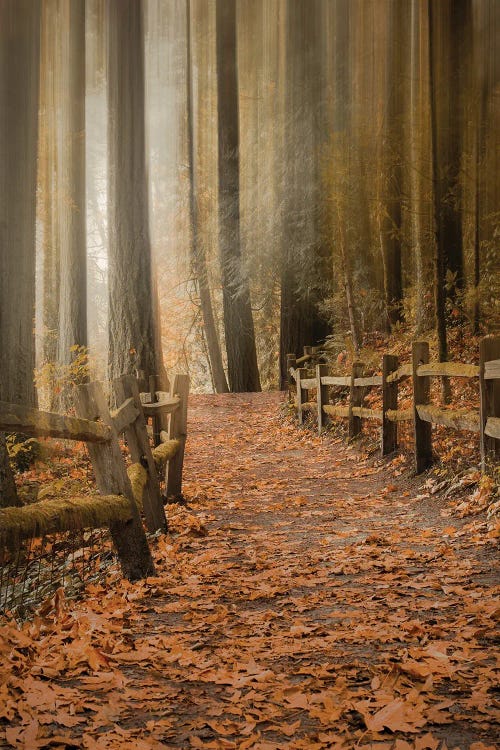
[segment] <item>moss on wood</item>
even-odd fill
[[[119,495],[104,495],[100,496],[78,496],[62,499],[53,499],[41,501],[21,508],[6,508],[0,509],[0,545],[15,548],[22,539],[35,538],[54,533],[87,528],[97,528],[108,525],[110,521],[127,521],[131,518],[130,503],[126,497]]]
[[[127,473],[131,483],[134,498],[139,508],[142,510],[143,504],[143,494],[145,486],[148,480],[147,470],[139,463],[134,463],[127,468]]]
[[[152,452],[155,463],[158,469],[161,469],[167,461],[171,460],[176,454],[178,452],[180,443],[179,440],[168,440],[155,447]]]

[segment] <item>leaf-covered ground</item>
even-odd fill
[[[498,730],[498,656],[496,551],[483,523],[452,516],[445,500],[422,489],[422,480],[410,480],[398,457],[391,465],[362,457],[359,450],[331,437],[319,438],[279,417],[280,394],[193,397],[184,487],[188,506],[169,506],[172,534],[158,540],[155,551],[158,577],[139,584],[120,582],[115,574],[105,586],[91,586],[84,601],[69,605],[56,595],[53,611],[18,629],[8,622],[1,625],[0,746],[33,749],[44,747],[96,750],[170,748],[251,748],[263,750],[343,748],[412,749],[494,748]]]

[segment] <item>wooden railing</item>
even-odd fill
[[[96,382],[79,386],[75,392],[76,418],[0,402],[0,431],[86,442],[99,494],[91,497],[85,495],[57,500],[45,500],[21,507],[0,508],[0,546],[14,547],[24,539],[83,528],[97,528],[108,525],[125,576],[133,580],[153,574],[154,567],[141,517],[142,510],[149,532],[167,531],[167,523],[163,500],[160,490],[159,473],[165,471],[166,495],[181,495],[184,448],[187,430],[187,405],[189,390],[189,376],[176,375],[170,394],[158,393],[146,400],[133,376],[124,376],[112,382],[112,389],[118,408],[110,412],[102,385]],[[133,464],[126,469],[118,439],[121,432],[125,435]],[[153,417],[154,448],[150,443],[147,420]]]
[[[400,365],[398,357],[388,354],[382,355],[382,375],[365,375],[363,363],[354,361],[350,375],[340,376],[332,373],[331,368],[322,361],[321,352],[308,347],[303,357],[298,360],[294,354],[287,355],[290,401],[295,400],[299,425],[304,422],[304,412],[316,412],[319,434],[332,418],[348,418],[348,436],[352,439],[361,433],[363,419],[381,421],[381,452],[383,456],[391,454],[398,446],[398,422],[413,421],[415,444],[415,467],[418,474],[433,464],[431,424],[443,425],[458,430],[466,430],[479,433],[483,468],[490,462],[497,462],[500,455],[500,337],[486,337],[480,343],[479,366],[457,362],[430,362],[428,342],[413,342],[411,363]],[[449,378],[479,378],[480,407],[477,411],[443,408],[433,405],[430,400],[430,383],[432,377]],[[398,409],[399,382],[404,378],[411,378],[413,387],[412,408]],[[367,390],[379,386],[382,391],[382,409],[365,408],[364,401]],[[346,405],[330,404],[330,390],[332,386],[345,389],[349,396]],[[296,366],[306,362],[315,366],[314,370]],[[316,400],[311,400],[311,391],[316,391]]]

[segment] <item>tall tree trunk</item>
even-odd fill
[[[436,67],[436,23],[432,10],[432,0],[428,0],[429,58],[429,85],[430,91],[432,158],[432,184],[434,201],[435,261],[435,282],[434,280],[436,327],[438,342],[438,358],[440,362],[448,361],[448,349],[445,305],[446,301],[445,289],[446,277],[446,244],[448,237],[446,233],[450,228],[448,218],[444,216],[446,209],[442,183],[440,177],[440,162],[438,154],[438,108],[435,65]],[[449,378],[442,378],[442,395],[445,403],[449,402],[451,395]]]
[[[189,206],[191,230],[191,259],[193,272],[196,282],[200,299],[200,306],[203,320],[204,332],[213,384],[217,393],[225,393],[229,391],[223,365],[222,356],[212,304],[204,246],[199,241],[198,232],[197,195],[195,168],[194,114],[191,49],[191,0],[186,0],[186,17],[187,47],[186,70],[187,95],[188,164],[190,183]]]
[[[225,340],[227,355],[229,385],[232,392],[260,391],[260,383],[256,352],[254,329],[250,298],[249,284],[241,252],[239,214],[239,150],[238,83],[236,37],[236,0],[216,0],[216,36],[218,139],[219,234],[223,300]]]
[[[434,304],[431,291],[434,287],[433,262],[430,251],[433,240],[431,236],[432,226],[432,208],[427,197],[432,185],[432,165],[429,153],[429,130],[428,121],[429,105],[427,88],[429,57],[426,47],[428,43],[428,21],[427,6],[418,0],[411,0],[411,51],[410,74],[410,121],[411,125],[409,163],[410,183],[411,244],[413,252],[415,281],[416,317],[415,323],[417,336],[423,334],[432,328],[432,315]]]
[[[35,292],[35,222],[40,32],[40,4],[25,0],[3,0],[0,4],[0,278],[0,400],[31,406],[35,403],[33,374],[35,355],[33,327]],[[6,451],[1,449],[0,492],[4,497],[2,504],[17,502],[8,463]]]
[[[320,139],[319,126],[323,120],[324,108],[320,62],[321,50],[318,41],[321,35],[321,3],[286,3],[283,14],[283,48],[281,60],[281,86],[284,90],[283,139],[281,158],[284,166],[282,192],[283,213],[282,218],[280,330],[280,381],[283,389],[287,381],[286,358],[287,353],[300,354],[304,346],[321,344],[330,331],[330,326],[320,314],[318,304],[326,295],[325,290],[330,286],[332,272],[328,245],[323,244],[320,229],[324,217],[319,215],[320,153]]]
[[[148,190],[145,163],[144,82],[144,46],[142,8],[142,0],[108,0],[108,120],[109,170],[108,174],[109,228],[109,372],[111,379],[138,370],[143,372],[146,378],[157,373],[153,311],[153,300],[148,208]]]
[[[382,60],[374,61],[382,78],[381,87],[381,99],[385,104],[378,114],[382,117],[379,136],[378,159],[379,164],[377,184],[377,223],[383,268],[384,299],[388,329],[401,319],[402,285],[402,254],[401,247],[402,221],[401,200],[402,178],[401,162],[403,95],[401,40],[401,31],[403,27],[402,9],[398,3],[386,6],[387,16],[382,16],[381,20],[386,28],[382,29],[384,47]]]
[[[85,143],[85,0],[71,0],[60,4],[59,12],[64,14],[63,36],[60,42],[63,46],[63,68],[61,72],[61,93],[65,99],[62,104],[62,147],[61,168],[63,172],[62,195],[58,206],[61,231],[60,244],[60,287],[58,361],[63,364],[69,364],[73,358],[72,346],[87,346],[87,315],[86,216]]]
[[[74,357],[73,346],[87,346],[86,273],[85,136],[85,2],[78,0],[46,0],[42,5],[42,52],[40,139],[40,179],[41,193],[38,213],[43,227],[43,294],[44,360],[65,365],[70,363]]]

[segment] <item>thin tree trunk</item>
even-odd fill
[[[62,195],[58,207],[62,215],[58,217],[61,227],[60,250],[60,284],[58,362],[68,365],[74,357],[72,346],[87,346],[86,200],[85,169],[85,0],[68,0],[59,11],[64,13],[66,22],[62,39],[65,69],[61,70],[61,93],[65,100],[62,106],[62,140],[63,152],[61,168],[63,173]]]
[[[257,391],[261,390],[257,360],[249,284],[241,251],[239,214],[239,154],[238,87],[236,36],[236,0],[216,0],[217,111],[218,115],[218,162],[219,228],[220,255],[222,280],[225,341],[227,354],[229,386],[232,392]]]
[[[354,299],[354,292],[344,230],[343,217],[337,204],[337,212],[339,231],[339,249],[342,265],[342,277],[349,320],[353,347],[356,354],[359,354],[361,343],[361,335],[357,318]]]
[[[431,119],[432,162],[432,176],[434,201],[435,261],[435,304],[436,326],[438,341],[438,357],[441,362],[447,361],[448,357],[447,331],[446,326],[445,295],[446,255],[445,244],[447,240],[446,230],[447,224],[443,219],[443,212],[444,196],[442,195],[439,171],[437,133],[438,135],[435,72],[435,23],[432,14],[432,0],[428,1],[429,26],[429,76]],[[451,396],[449,378],[442,378],[442,386],[443,400],[447,403]]]
[[[191,5],[190,0],[186,0],[187,57],[186,62],[187,99],[188,163],[190,182],[189,208],[190,212],[191,236],[191,259],[193,272],[199,293],[204,332],[213,384],[217,393],[225,393],[229,391],[223,365],[221,349],[216,327],[209,284],[206,260],[204,249],[198,238],[198,223],[195,166],[195,157],[192,76],[191,43]]]
[[[108,13],[108,128],[109,172],[108,177],[109,225],[109,369],[110,379],[141,370],[148,377],[156,374],[155,340],[153,314],[153,300],[148,208],[148,193],[145,160],[144,81],[144,48],[142,6],[141,0],[109,0],[107,7]]]

